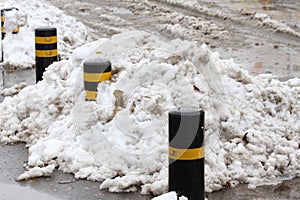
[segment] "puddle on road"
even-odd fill
[[[10,200],[29,199],[50,200],[60,200],[56,198],[46,194],[41,193],[26,187],[22,187],[17,185],[12,185],[0,183],[0,199],[3,200]]]

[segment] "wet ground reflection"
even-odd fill
[[[18,186],[20,185],[12,185],[1,183],[0,184],[0,199],[3,200],[23,199],[30,199],[49,200],[58,200],[58,199],[46,194],[41,193],[36,191],[29,188],[23,187]]]
[[[300,199],[300,188],[296,186],[300,184],[300,180],[299,178],[295,178],[295,179],[288,181],[284,181],[283,183],[276,185],[269,185],[257,187],[256,189],[250,190],[249,190],[247,185],[241,185],[235,188],[230,188],[219,191],[214,192],[210,194],[208,199],[211,200],[215,199],[230,200],[234,199],[237,200],[251,200],[258,199],[265,200],[286,199]]]

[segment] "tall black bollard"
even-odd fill
[[[190,200],[204,200],[205,196],[204,185],[204,159],[205,153],[204,146],[204,118],[205,114],[204,111],[197,109],[178,109],[169,112],[169,191],[176,191],[180,195],[184,195]]]
[[[43,74],[46,68],[54,62],[58,60],[57,41],[57,32],[56,28],[53,28],[50,27],[46,28],[39,28],[35,29],[35,45],[36,65],[36,82],[41,81],[42,79]]]
[[[4,23],[5,21],[4,13],[8,11],[14,10],[14,9],[18,10],[18,8],[5,8],[7,9],[2,9],[0,10],[1,16],[1,40],[2,40],[4,39],[6,31],[5,33]],[[4,60],[4,53],[3,48],[2,41],[1,42],[2,47],[1,50],[1,54],[2,54],[1,58],[1,62],[5,61]],[[19,31],[19,26],[11,32],[14,34],[17,34]]]
[[[84,88],[86,95],[86,100],[91,100],[95,101],[97,97],[97,89],[99,82],[101,82],[112,79],[111,78],[112,72],[111,66],[111,62],[108,60],[89,60],[85,62],[84,63]]]

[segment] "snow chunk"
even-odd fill
[[[20,175],[17,179],[17,181],[27,180],[33,178],[41,177],[44,176],[48,176],[54,171],[55,167],[55,165],[49,165],[45,167],[35,167],[24,173]]]
[[[17,84],[9,88],[3,89],[5,90],[2,90],[0,94],[4,96],[12,96],[18,94],[23,88],[27,87],[27,83],[23,82],[19,84]]]

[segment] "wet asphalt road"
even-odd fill
[[[11,185],[17,185],[23,187],[30,188],[41,193],[47,194],[62,200],[150,200],[152,196],[146,196],[138,194],[131,193],[121,194],[110,193],[105,191],[101,191],[99,188],[100,183],[83,180],[75,180],[72,174],[69,174],[58,171],[56,171],[49,177],[38,178],[27,181],[17,182],[14,180],[24,171],[23,166],[27,160],[28,154],[27,150],[24,144],[17,144],[15,145],[0,145],[0,183],[3,183]],[[6,188],[0,187],[0,200],[4,200],[1,198],[1,194],[5,193]],[[18,195],[18,191],[16,191],[15,195],[17,198],[15,199],[30,200],[28,199],[24,199]],[[48,200],[47,198],[39,199],[40,200]]]
[[[17,182],[15,180],[24,170],[22,166],[26,163],[28,154],[24,144],[17,144],[13,145],[0,145],[0,183],[8,184],[7,187],[11,185],[18,186],[20,190],[23,188],[29,188],[32,190],[27,193],[33,193],[33,190],[39,192],[40,194],[39,200],[49,200],[50,196],[63,200],[150,200],[151,196],[145,196],[138,194],[131,193],[125,194],[115,194],[99,190],[99,183],[82,180],[75,180],[73,175],[57,171],[56,171],[49,177],[38,178],[27,181]],[[300,199],[300,178],[298,178],[293,180],[284,182],[274,186],[264,186],[251,190],[247,189],[247,185],[242,185],[235,188],[227,188],[207,195],[208,199],[215,200],[253,200],[257,199],[266,200],[275,200]],[[5,184],[0,189],[0,200],[7,200],[1,197],[1,195],[5,194]],[[17,191],[14,195],[18,199],[28,200],[21,197],[22,193]]]

